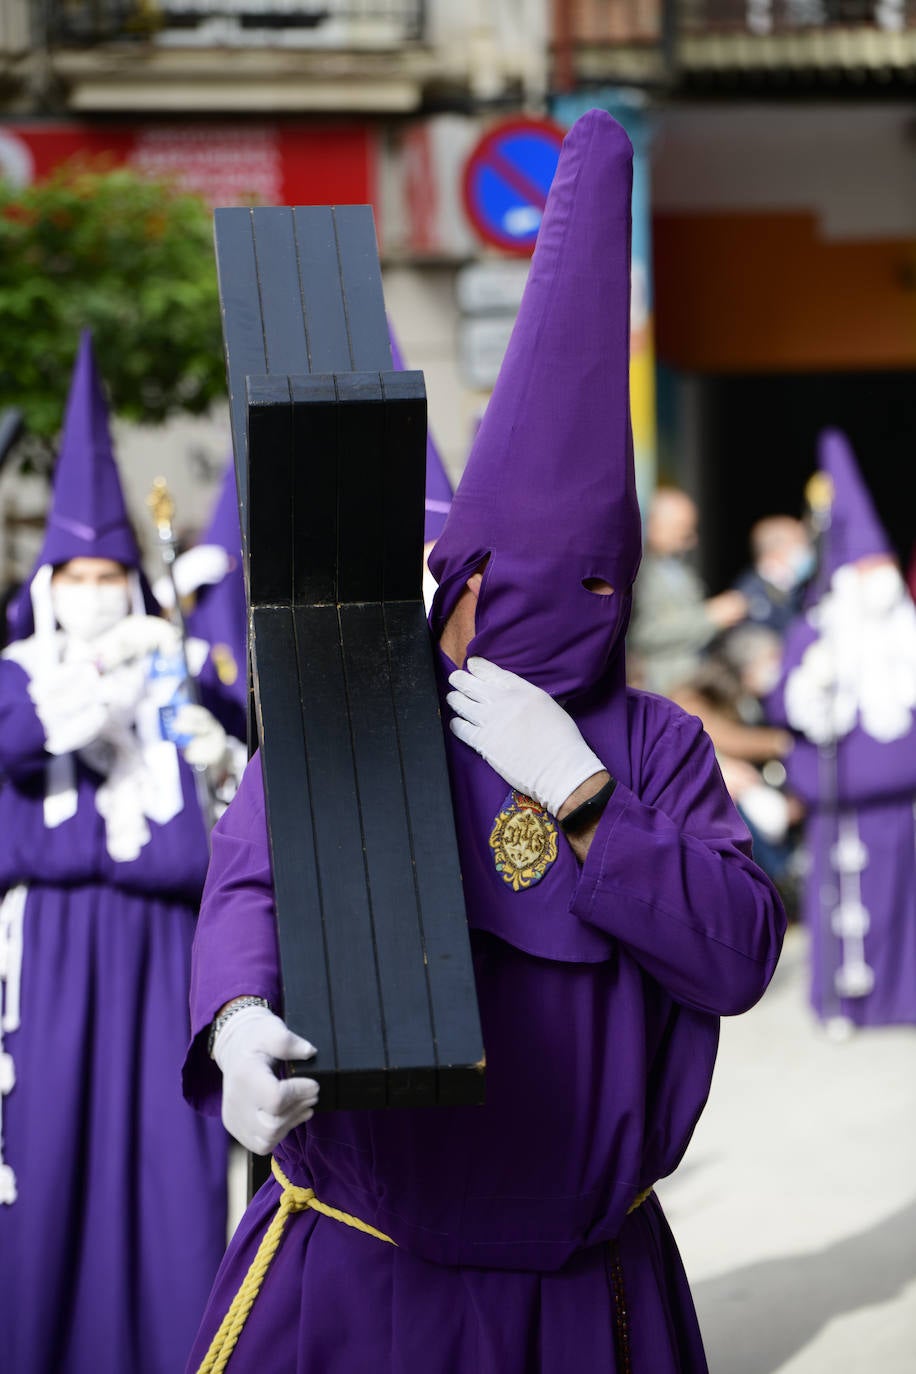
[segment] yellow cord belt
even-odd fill
[[[321,1202],[312,1189],[293,1185],[285,1175],[276,1160],[271,1158],[272,1173],[282,1189],[278,1210],[262,1239],[247,1273],[212,1341],[196,1374],[223,1374],[271,1263],[279,1247],[288,1218],[293,1214],[307,1210],[313,1210],[391,1245],[398,1244],[387,1235],[352,1215]],[[628,1210],[628,1214],[636,1210],[652,1193],[649,1187],[638,1195]]]

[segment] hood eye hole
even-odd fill
[[[610,596],[614,594],[614,588],[606,580],[596,577],[590,577],[582,580],[582,584],[584,588],[595,595],[606,596]]]

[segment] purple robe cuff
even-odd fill
[[[679,1003],[717,1015],[737,1014],[751,1007],[763,994],[778,960],[787,919],[775,889],[750,857],[750,839],[725,790],[711,743],[695,718],[685,716],[668,727],[681,733],[683,749],[667,752],[667,769],[651,779],[642,800],[619,783],[605,810],[584,865],[571,910],[581,919],[619,939],[643,968]]]

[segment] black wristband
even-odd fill
[[[616,780],[612,777],[602,786],[599,791],[578,806],[563,818],[559,820],[559,824],[564,833],[575,833],[586,828],[600,817],[605,806],[616,788]]]

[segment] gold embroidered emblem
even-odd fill
[[[228,645],[217,643],[211,646],[211,656],[220,682],[226,686],[232,686],[238,678],[238,666],[235,658]]]
[[[489,841],[494,857],[495,866],[505,882],[517,892],[531,887],[540,882],[549,867],[557,859],[558,847],[557,828],[545,809],[532,799],[513,790],[505,800],[495,820]]]

